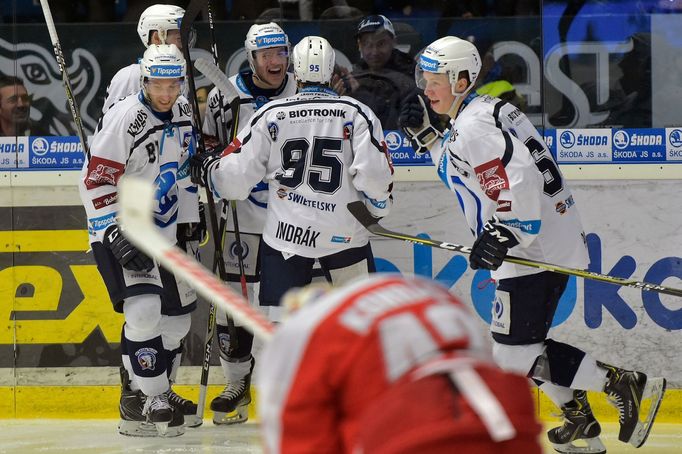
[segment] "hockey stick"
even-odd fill
[[[237,92],[225,74],[220,70],[216,64],[211,64],[205,60],[200,58],[195,61],[195,67],[215,85],[219,91],[219,99],[221,104],[219,108],[222,116],[223,109],[222,104],[222,92],[227,96],[233,116],[231,131],[230,136],[230,140],[234,139],[238,130],[240,98]],[[234,230],[236,246],[235,251],[237,255],[240,278],[240,282],[244,296],[248,299],[248,294],[246,284],[245,268],[243,258],[243,252],[235,201],[229,201],[233,220]],[[223,129],[224,136],[226,134],[225,128]],[[226,127],[223,122],[222,127]]]
[[[561,266],[507,255],[504,260],[508,262],[555,272],[599,281],[622,286],[637,288],[644,290],[682,297],[682,290],[644,282],[636,281],[590,271]],[[401,240],[409,242],[466,254],[471,254],[471,248],[452,243],[412,236],[391,231],[378,224],[378,220],[372,216],[362,201],[347,203],[347,208],[354,217],[366,228],[372,233],[379,236]]]
[[[237,209],[235,201],[230,201],[230,206],[233,219],[234,232],[236,245],[235,252],[237,255],[238,266],[240,275],[240,282],[243,295],[248,301],[248,293],[246,281],[243,252],[239,226]],[[230,95],[230,106],[233,116],[231,132],[229,139],[231,141],[236,137],[239,119],[240,98],[235,90],[233,89],[226,92]],[[219,71],[219,61],[215,36],[211,0],[207,0],[207,11],[211,40],[211,50],[214,62],[214,68]],[[223,132],[223,137],[227,138],[227,134],[223,112],[223,98],[219,88],[218,98],[219,100],[219,108],[221,119],[221,128]],[[233,86],[228,81],[227,88]]]
[[[171,272],[185,281],[201,295],[221,308],[250,330],[256,336],[268,341],[274,332],[274,325],[261,313],[245,302],[243,298],[218,279],[195,259],[177,247],[160,233],[152,218],[154,188],[147,182],[131,177],[123,177],[119,183],[120,218],[128,240]]]
[[[40,0],[43,12],[45,18],[57,63],[61,74],[68,103],[84,152],[88,158],[90,154],[83,128],[82,120],[78,106],[75,99],[68,74],[66,70],[66,64],[54,23],[51,11],[47,0]]]
[[[189,34],[193,24],[201,10],[203,2],[199,0],[192,0],[189,4],[182,19],[180,29],[181,39],[184,44],[183,49],[187,67],[187,77],[189,84],[189,94],[192,105],[193,116],[196,127],[195,131],[198,139],[198,152],[205,152],[205,145],[202,133],[198,102],[196,95],[196,87],[193,74],[193,66],[188,45],[189,39]],[[197,410],[197,416],[202,419],[208,382],[208,373],[210,366],[210,355],[212,347],[212,340],[215,328],[215,309],[209,310],[209,318],[207,326],[207,335],[204,346],[204,356],[200,386],[200,395]],[[206,191],[213,237],[215,260],[220,278],[223,282],[227,280],[226,272],[221,239],[221,235],[218,229],[218,222],[216,214],[216,205],[211,190]],[[236,330],[232,318],[228,315],[227,319],[228,331],[231,341],[231,345],[237,341]],[[214,313],[212,318],[210,312]]]

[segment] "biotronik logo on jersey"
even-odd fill
[[[608,129],[558,129],[556,132],[557,139],[556,150],[557,162],[607,162],[611,160],[611,131]]]
[[[647,162],[664,160],[665,154],[664,129],[614,129],[612,138],[614,147],[612,156],[613,162]]]
[[[283,34],[273,34],[269,35],[261,36],[256,38],[256,44],[257,48],[266,47],[280,46],[284,46],[287,44],[286,40],[286,36]]]

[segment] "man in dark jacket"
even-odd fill
[[[372,15],[362,19],[358,26],[356,36],[361,58],[359,62],[355,64],[348,84],[350,91],[349,95],[368,105],[374,112],[380,120],[385,130],[394,130],[399,129],[398,118],[401,108],[401,103],[409,97],[416,89],[414,78],[414,60],[407,54],[395,48],[396,44],[396,36],[393,25],[389,19],[382,15]]]

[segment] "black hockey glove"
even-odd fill
[[[499,224],[497,219],[495,218],[485,224],[483,231],[473,244],[469,259],[469,264],[472,269],[477,269],[481,268],[491,270],[497,270],[501,265],[509,249],[517,245],[519,242],[509,230]]]
[[[186,243],[190,241],[197,241],[201,243],[206,238],[207,232],[207,226],[205,212],[205,206],[203,202],[199,202],[199,222],[183,223],[178,224],[176,237],[179,245],[183,250],[187,251],[186,247]]]
[[[208,183],[211,169],[219,163],[221,151],[215,151],[213,152],[208,152],[198,153],[190,157],[189,161],[191,181],[195,184],[203,186],[208,188]]]
[[[410,140],[412,146],[418,155],[426,153],[434,142],[443,136],[442,132],[436,127],[438,123],[434,114],[432,119],[423,98],[417,94],[415,94],[403,103],[399,116],[399,125]]]
[[[110,249],[123,268],[133,271],[149,271],[154,268],[154,263],[152,259],[139,250],[128,241],[122,233],[118,225],[112,224],[105,230],[103,242],[104,246]]]

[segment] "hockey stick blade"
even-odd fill
[[[192,257],[186,254],[161,234],[152,219],[154,190],[151,184],[139,179],[129,177],[122,178],[119,184],[120,216],[126,238],[141,250],[174,274],[184,280],[205,298],[217,305],[260,338],[268,340],[274,332],[274,326],[264,315],[244,302],[243,297],[235,293]]]
[[[673,288],[645,282],[636,281],[590,271],[566,267],[528,259],[511,256],[507,256],[503,259],[508,262],[555,272],[613,284],[628,287],[637,288],[648,291],[682,297],[682,289]],[[391,231],[379,225],[378,220],[372,216],[362,201],[347,203],[347,209],[365,228],[375,235],[409,242],[466,254],[471,254],[471,248],[457,244],[412,236]]]
[[[227,76],[214,64],[203,58],[197,58],[194,63],[194,67],[198,70],[208,79],[214,84],[227,100],[228,104],[231,104],[239,96],[233,84],[229,80]]]

